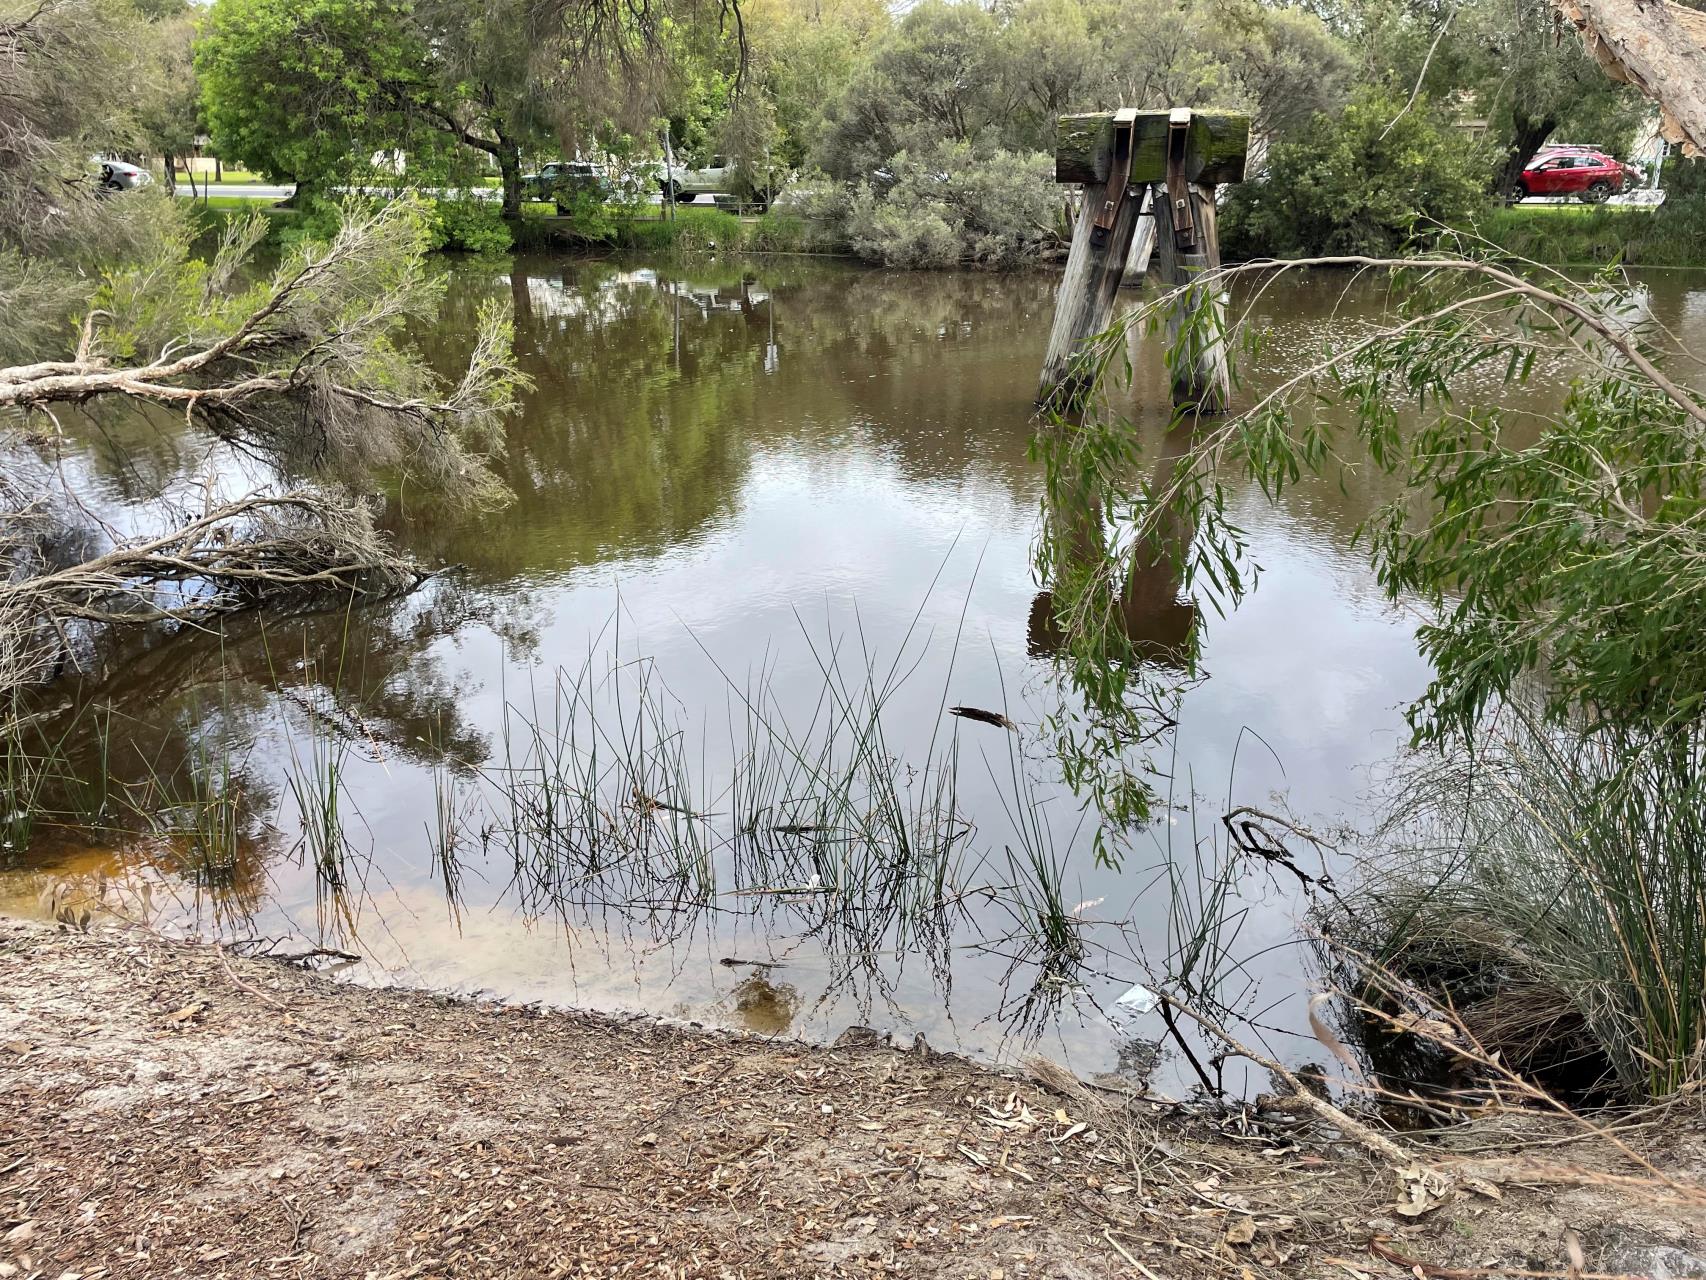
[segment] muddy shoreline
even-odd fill
[[[1414,1276],[1390,1256],[1422,1262],[1422,1275],[1569,1272],[1564,1230],[1578,1234],[1590,1273],[1688,1275],[1706,1253],[1706,1212],[1614,1186],[1618,1157],[1544,1117],[1493,1117],[1446,1139],[1466,1149],[1533,1144],[1556,1163],[1562,1142],[1578,1175],[1555,1184],[1513,1179],[1498,1197],[1461,1195],[1414,1221],[1394,1213],[1395,1175],[1363,1150],[1284,1113],[1209,1115],[938,1055],[878,1046],[824,1048],[637,1020],[480,1004],[413,991],[350,987],[278,962],[243,959],[125,929],[84,933],[0,918],[0,1089],[8,1122],[0,1139],[0,1275],[9,1276],[800,1276]],[[1630,1129],[1681,1174],[1699,1174],[1705,1150],[1696,1109]]]

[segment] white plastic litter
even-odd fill
[[[1110,1016],[1117,1026],[1129,1023],[1154,1011],[1160,1003],[1160,997],[1141,984],[1133,986],[1115,1000],[1110,1011]]]

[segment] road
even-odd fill
[[[281,201],[291,196],[295,189],[294,185],[221,183],[199,184],[193,195],[187,182],[179,181],[176,193],[180,198],[199,198],[204,195],[273,202]],[[494,187],[472,188],[471,193],[477,198],[494,201],[501,198],[501,191]],[[462,196],[470,193],[461,190],[422,188],[423,194],[434,196]],[[696,197],[694,201],[683,200],[683,204],[700,202],[708,205],[714,203],[709,196],[702,199]],[[661,196],[653,193],[647,203],[661,204]]]
[[[245,199],[275,201],[286,199],[295,191],[294,185],[240,184],[215,183],[205,184],[197,183],[194,199],[204,195],[233,197]],[[180,180],[175,193],[182,198],[192,198],[192,192],[187,182]]]

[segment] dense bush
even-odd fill
[[[1338,116],[1319,115],[1293,139],[1275,144],[1270,153],[1266,174],[1232,188],[1222,223],[1223,246],[1228,257],[1389,254],[1437,224],[1464,225],[1486,200],[1490,159],[1483,144],[1453,126],[1424,100],[1407,107],[1404,98],[1379,88],[1364,88]]]
[[[289,218],[274,221],[269,228],[269,238],[282,249],[289,251],[304,243],[328,242],[337,235],[342,219],[342,212],[338,204],[325,198],[298,195],[298,203]]]
[[[965,264],[1005,270],[1034,262],[1063,241],[1060,192],[1053,179],[1052,164],[1048,156],[997,151],[984,154],[962,143],[941,145],[917,156],[903,151],[891,158],[878,181],[862,184],[849,195],[819,194],[805,198],[803,216],[817,225],[826,238],[844,241],[856,255],[885,265],[912,268],[946,268]]]
[[[435,201],[432,211],[432,247],[436,249],[477,253],[500,253],[509,251],[514,240],[511,231],[496,202],[466,198]]]

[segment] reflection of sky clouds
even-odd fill
[[[563,268],[525,282],[533,312],[573,333],[540,342],[545,371],[530,437],[510,457],[531,488],[514,507],[454,532],[438,550],[485,570],[460,581],[464,611],[397,672],[431,671],[473,739],[498,744],[509,706],[549,697],[556,670],[611,656],[648,656],[673,695],[696,759],[713,772],[726,766],[729,711],[752,674],[768,670],[777,703],[807,717],[823,686],[819,663],[833,642],[856,671],[865,647],[886,665],[903,646],[919,666],[889,708],[892,744],[909,755],[942,730],[941,701],[1005,710],[1031,724],[1050,709],[1044,669],[1026,654],[1039,478],[1025,460],[1029,405],[1046,330],[1035,280],[892,277],[848,271],[817,283],[701,286],[645,269],[580,278]],[[1384,492],[1375,475],[1290,488],[1278,508],[1245,491],[1233,511],[1263,572],[1259,588],[1233,617],[1207,616],[1206,679],[1183,695],[1174,786],[1207,797],[1198,815],[1205,835],[1228,799],[1262,805],[1278,790],[1302,817],[1356,815],[1367,773],[1403,739],[1402,704],[1422,692],[1429,673],[1414,649],[1414,618],[1388,606],[1349,533]],[[999,1051],[1000,961],[968,951],[1002,922],[979,916],[957,938],[954,1008],[943,1012],[933,975],[920,963],[893,975],[892,1003],[818,997],[829,977],[824,953],[761,920],[721,915],[670,947],[605,920],[527,925],[503,896],[510,869],[474,859],[459,928],[432,887],[425,832],[434,808],[433,776],[419,761],[395,756],[349,761],[351,795],[375,851],[383,923],[366,942],[409,981],[542,999],[731,1019],[741,1014],[740,975],[716,964],[723,955],[788,961],[771,979],[799,994],[790,1029],[827,1038],[854,1021],[923,1028],[937,1046]],[[1257,309],[1274,330],[1264,359],[1246,371],[1251,391],[1360,333],[1368,297],[1338,280],[1269,290]],[[1163,933],[1166,903],[1149,889],[1156,852],[1144,838],[1123,875],[1093,865],[1075,800],[1045,786],[1052,830],[1079,843],[1066,888],[1069,902],[1104,900],[1091,915],[1152,941]],[[999,859],[1012,838],[1001,813],[1006,731],[960,724],[962,807],[977,819],[977,847]],[[671,327],[638,323],[718,289],[775,307],[746,333],[723,307],[715,322],[684,329],[679,378]],[[1112,1064],[1109,1030],[1089,1015],[1053,1028],[1056,1045],[1089,1070]],[[1251,942],[1283,937],[1299,904],[1262,880],[1249,885]],[[1687,331],[1706,320],[1706,291],[1654,289],[1654,315]],[[313,879],[286,864],[275,869],[279,910],[312,921]],[[1151,406],[1164,401],[1155,344],[1139,344],[1138,394]],[[525,597],[527,653],[506,650],[502,620]],[[184,446],[180,492],[192,493],[204,463]],[[256,749],[276,763],[281,735],[274,725]],[[619,359],[633,376],[620,386],[597,381]],[[1538,409],[1558,392],[1550,383],[1523,394]],[[783,359],[764,372],[772,325]],[[1295,986],[1302,979],[1283,957],[1269,965]],[[644,408],[628,418],[606,408],[630,399]],[[635,452],[627,471],[609,461],[624,446]],[[66,463],[105,475],[86,455]]]

